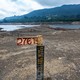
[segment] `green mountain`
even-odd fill
[[[80,4],[76,5],[65,5],[58,7],[46,9],[37,10],[33,11],[28,14],[23,15],[19,16],[15,16],[9,17],[4,18],[3,21],[0,22],[10,23],[8,22],[12,23],[10,22],[19,22],[23,23],[28,22],[47,22],[62,21],[80,21]]]

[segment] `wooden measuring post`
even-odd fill
[[[42,36],[38,36],[38,44],[36,48],[36,53],[37,51],[36,56],[37,61],[36,59],[37,63],[37,67],[36,65],[37,69],[37,75],[36,80],[44,80],[44,49]]]
[[[37,79],[35,80],[44,80],[44,46],[37,46],[36,48],[37,52],[36,50],[37,54],[36,52],[37,64]]]
[[[43,40],[42,35],[37,35],[39,36],[29,36],[26,38],[17,38],[17,45],[21,46],[22,45],[30,45],[37,44],[36,49],[36,65],[37,63],[36,68],[36,80],[44,80],[44,51]]]

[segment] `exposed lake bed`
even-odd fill
[[[21,26],[25,28],[17,30],[0,32],[0,80],[37,80],[35,79],[36,75],[36,45],[32,46],[27,46],[29,45],[23,46],[17,46],[16,43],[16,38],[19,37],[25,37],[30,36],[43,35],[45,48],[45,78],[48,77],[49,77],[53,80],[79,80],[80,78],[80,30],[78,29],[71,29],[65,30],[61,29],[55,30],[55,29],[50,27],[47,25],[40,25],[42,26],[27,27]]]

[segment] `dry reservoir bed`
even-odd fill
[[[36,47],[35,45],[31,46],[25,45],[27,46],[17,46],[16,43],[16,38],[19,37],[24,37],[32,35],[34,36],[37,35],[43,35],[45,48],[45,68],[45,73],[44,71],[45,78],[49,78],[49,80],[80,80],[80,30],[55,30],[46,26],[42,26],[40,27],[27,28],[23,29],[17,30],[10,32],[0,32],[0,80],[36,80]]]

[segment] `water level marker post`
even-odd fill
[[[36,57],[37,61],[36,59],[37,63],[36,61],[37,65],[36,68],[37,66],[37,75],[36,80],[44,80],[44,52],[43,39],[41,35],[39,35],[38,38],[38,43],[36,47]]]
[[[37,44],[36,49],[36,80],[44,80],[44,50],[43,39],[42,35],[37,35],[39,36],[29,36],[26,38],[17,38],[17,45],[21,46],[22,45],[30,45]]]

